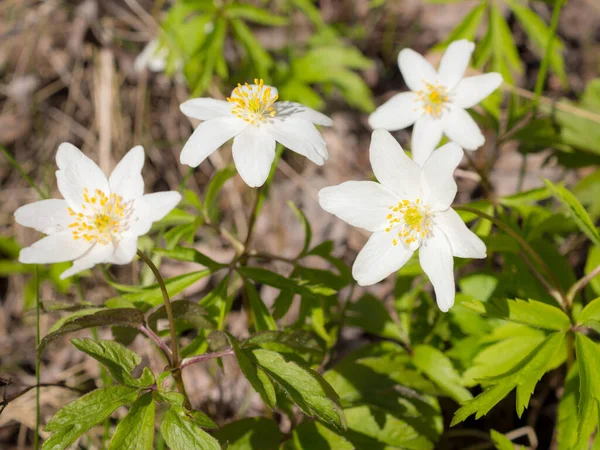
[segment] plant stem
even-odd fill
[[[258,207],[260,202],[261,194],[261,188],[256,189],[256,195],[248,223],[248,230],[246,238],[243,244],[244,246],[244,252],[247,253],[249,244],[253,233],[256,221],[258,214]]]
[[[231,348],[225,350],[217,352],[203,354],[186,358],[181,362],[181,369],[190,365],[193,364],[211,359],[234,355],[234,350]]]
[[[7,149],[0,145],[0,149],[4,154],[9,161],[12,166],[16,169],[27,182],[39,195],[43,199],[48,198],[35,183],[29,175],[25,172],[20,164],[16,160],[8,151]]]
[[[569,290],[566,296],[569,305],[571,305],[576,295],[592,281],[596,276],[600,275],[600,265],[593,269],[586,275],[573,284]]]
[[[148,337],[161,349],[169,364],[172,365],[172,352],[164,340],[163,340],[149,328],[142,324],[137,327],[137,329]]]
[[[535,262],[541,266],[556,289],[558,295],[554,296],[557,300],[563,309],[567,310],[568,306],[565,293],[550,269],[540,256],[522,237],[506,224],[499,220],[481,211],[471,207],[465,206],[458,206],[453,209],[472,213],[493,223],[504,231],[516,241],[518,242],[523,249]]]
[[[539,104],[539,102],[546,79],[550,62],[551,55],[556,33],[561,9],[565,0],[555,0],[550,27],[550,32],[544,55],[536,81],[534,94],[535,94],[533,106],[533,111],[536,112]]]
[[[37,349],[40,344],[40,306],[39,283],[39,267],[37,264],[35,268],[36,302],[36,363],[35,367],[36,377],[36,410],[35,421],[34,444],[34,449],[39,450],[39,437],[40,415],[40,368],[41,356]]]

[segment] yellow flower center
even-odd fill
[[[232,113],[237,117],[254,125],[265,121],[275,116],[276,112],[273,105],[278,100],[278,94],[273,94],[271,86],[265,86],[262,79],[254,79],[254,85],[250,85],[246,82],[244,86],[240,84],[233,90],[231,97],[227,97],[227,101],[233,104]]]
[[[76,212],[69,207],[69,213],[74,219],[70,226],[74,240],[83,239],[91,243],[98,243],[106,245],[114,241],[118,241],[118,235],[129,228],[129,219],[132,213],[132,209],[131,202],[124,202],[121,196],[114,194],[107,196],[100,190],[96,188],[93,197],[85,187],[83,196],[84,200],[81,206],[82,212]]]
[[[439,117],[442,113],[446,104],[449,100],[448,90],[440,84],[425,83],[427,88],[417,92],[418,100],[421,103],[424,113],[428,114],[434,117]]]
[[[388,225],[385,230],[387,232],[395,231],[396,235],[392,241],[394,246],[398,245],[399,241],[409,244],[419,241],[419,242],[427,236],[431,230],[431,219],[432,215],[428,207],[423,204],[419,198],[412,202],[408,200],[403,200],[389,207],[390,211],[386,218],[388,221]]]

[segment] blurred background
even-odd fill
[[[507,131],[507,110],[533,97],[553,2],[383,0],[275,0],[271,1],[135,0],[1,0],[0,5],[0,143],[6,150],[0,157],[0,391],[6,399],[34,384],[35,348],[33,268],[17,263],[18,249],[39,239],[39,234],[14,224],[13,213],[19,206],[38,200],[40,194],[28,184],[19,167],[46,196],[57,197],[54,154],[60,142],[72,142],[108,172],[132,146],[140,144],[146,149],[145,179],[147,192],[183,188],[202,195],[214,171],[231,163],[230,143],[195,170],[179,164],[179,152],[196,125],[179,111],[179,104],[191,97],[225,98],[235,85],[259,77],[279,88],[280,99],[298,101],[325,112],[334,120],[334,127],[322,130],[331,158],[322,168],[286,150],[257,225],[255,247],[277,255],[294,256],[303,246],[302,226],[286,203],[290,199],[305,212],[312,225],[314,243],[333,238],[339,256],[351,263],[367,236],[322,211],[315,200],[319,188],[349,180],[370,179],[368,113],[396,93],[406,89],[396,63],[397,52],[406,46],[415,49],[436,64],[447,41],[466,36],[478,43],[471,71],[494,70],[502,72],[508,84],[476,111],[477,120],[486,128],[487,144],[462,165],[457,174],[459,186],[458,204],[484,197],[503,196],[541,185],[540,176],[573,184],[593,171],[600,152],[600,86],[593,83],[600,69],[600,2],[596,0],[568,0],[562,11],[549,75],[539,106],[548,114],[535,133]],[[209,414],[222,419],[261,412],[262,404],[232,366],[217,380],[206,367],[193,366],[184,374],[194,404],[207,406]],[[56,384],[85,387],[100,375],[98,365],[65,342],[55,343],[42,359],[42,422],[59,407],[79,394]],[[77,284],[57,279],[64,266],[42,269],[42,301],[49,305],[67,305],[83,301],[98,305],[115,294],[99,267]],[[0,416],[0,448],[27,449],[26,431],[34,427],[33,389],[9,404]],[[221,225],[245,237],[252,194],[237,175],[227,182],[220,198]],[[218,261],[229,262],[234,251],[210,230],[192,230],[197,248]],[[139,266],[110,267],[110,277],[122,284],[138,283]],[[229,328],[237,337],[247,334],[243,310],[231,313]],[[185,264],[165,260],[160,269],[168,278],[191,270]],[[217,281],[206,277],[186,290],[185,295],[198,297]],[[161,361],[143,341],[132,344],[160,371]],[[370,338],[366,334],[350,330],[345,343],[349,349]],[[45,334],[59,315],[50,312],[42,316],[41,333]],[[382,297],[391,292],[393,279],[371,289]],[[394,134],[406,148],[410,134],[405,130]],[[262,297],[269,304],[276,291],[263,287]],[[142,282],[154,282],[143,271]]]

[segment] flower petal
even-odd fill
[[[475,48],[475,44],[465,39],[462,39],[451,43],[446,50],[442,58],[438,71],[439,80],[449,90],[453,89],[461,80],[468,65],[471,55]]]
[[[451,208],[443,212],[439,212],[435,213],[435,227],[441,230],[447,238],[451,246],[453,255],[457,257],[466,258],[476,258],[480,259],[486,257],[486,246],[480,238],[468,228],[455,210]]]
[[[372,129],[383,129],[391,131],[400,130],[412,125],[422,114],[422,109],[418,104],[418,98],[416,93],[412,92],[403,92],[392,97],[386,102],[377,108],[369,117],[369,124]]]
[[[136,146],[129,151],[121,160],[114,169],[109,178],[109,182],[111,193],[114,193],[122,197],[124,201],[132,200],[142,196],[144,192],[144,181],[141,172],[144,162],[144,151],[142,146]]]
[[[457,190],[457,186],[453,175],[454,171],[462,159],[464,153],[458,144],[451,142],[441,147],[433,152],[424,164],[421,173],[421,181],[424,194],[424,202],[430,207],[432,211],[443,211],[449,208],[456,195]]]
[[[380,183],[397,194],[401,199],[414,200],[420,197],[422,193],[420,185],[420,167],[412,160],[408,157],[400,145],[393,137],[390,133],[384,130],[375,130],[372,134],[370,149],[370,160],[373,171]]]
[[[454,106],[445,114],[445,119],[443,124],[444,132],[450,140],[455,142],[460,145],[463,149],[470,150],[475,150],[482,146],[485,142],[485,138],[481,132],[477,124],[469,114],[464,109]]]
[[[89,251],[79,258],[75,260],[72,266],[61,274],[59,278],[63,279],[67,278],[85,270],[90,269],[97,264],[110,262],[109,261],[115,250],[112,243],[107,245],[97,244],[93,245],[89,250]]]
[[[394,234],[381,231],[372,234],[372,235],[357,256],[352,268],[352,275],[359,285],[366,286],[374,284],[382,280],[391,274],[399,270],[411,257],[413,252],[401,244],[394,246],[393,243]]]
[[[109,195],[110,191],[108,181],[100,168],[89,158],[84,155],[81,151],[71,144],[67,143],[63,143],[59,146],[56,158],[57,164],[59,169],[56,173],[58,188],[70,207],[77,211],[81,211],[84,200],[84,188],[87,188],[91,194],[97,189],[101,190],[105,195]]]
[[[457,106],[464,109],[471,108],[487,97],[497,89],[503,83],[503,78],[501,74],[497,73],[488,73],[486,74],[469,77],[463,79],[457,84],[452,93],[453,94],[452,103]]]
[[[402,49],[398,56],[398,64],[405,82],[410,90],[415,91],[419,91],[425,88],[427,83],[435,84],[437,77],[436,71],[428,61],[423,56],[411,49]]]
[[[139,198],[134,201],[134,215],[133,222],[128,230],[128,234],[139,236],[146,234],[150,230],[152,223],[162,219],[173,209],[177,206],[181,199],[181,194],[175,191],[164,191],[145,195]]]
[[[277,119],[270,121],[264,125],[265,129],[275,140],[291,150],[306,157],[317,165],[323,165],[324,161],[328,159],[328,153],[325,142],[319,132],[311,122],[302,119],[290,118],[291,119],[279,120]]]
[[[203,122],[198,126],[184,146],[180,156],[180,163],[188,165],[192,167],[196,167],[213,152],[230,139],[242,132],[249,124],[243,120],[235,117],[221,117]]]
[[[24,226],[29,227],[46,234],[50,234],[67,230],[69,224],[73,222],[73,218],[69,215],[67,202],[62,199],[47,199],[25,205],[17,209],[14,214],[16,222]]]
[[[390,206],[395,206],[400,199],[391,191],[378,183],[370,181],[348,181],[338,185],[324,188],[319,191],[319,204],[326,211],[336,216],[351,225],[371,231],[383,231],[387,225],[386,217],[389,213]]]
[[[182,113],[191,118],[205,121],[208,120],[219,117],[230,117],[232,114],[232,104],[226,101],[209,98],[194,98],[186,101],[179,106]]]
[[[134,258],[136,254],[137,250],[138,236],[129,234],[122,237],[120,241],[116,244],[114,252],[110,257],[107,262],[114,264],[122,265],[130,263]]]
[[[249,187],[257,187],[262,186],[268,177],[275,155],[276,142],[272,136],[263,130],[253,127],[249,127],[234,139],[232,151],[235,164],[239,174]]]
[[[433,234],[425,240],[419,250],[419,258],[421,267],[428,276],[434,288],[437,303],[441,311],[446,312],[454,305],[455,289],[453,267],[454,262],[451,247],[448,239],[443,233],[434,228]]]
[[[45,264],[63,262],[73,260],[81,256],[88,251],[91,246],[89,242],[83,239],[75,240],[70,231],[65,231],[58,233],[49,235],[36,242],[30,246],[22,249],[19,256],[19,262],[26,264]]]
[[[333,126],[333,121],[325,115],[313,109],[299,103],[287,101],[277,102],[274,105],[277,118],[292,118],[306,120],[316,125],[329,126]]]
[[[424,164],[440,141],[443,133],[445,114],[438,118],[434,118],[427,114],[425,114],[416,121],[413,131],[411,141],[411,150],[413,159],[420,167]]]

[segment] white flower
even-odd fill
[[[466,150],[475,150],[484,144],[485,139],[477,124],[465,110],[474,106],[498,88],[502,82],[502,76],[498,73],[489,73],[482,75],[463,78],[463,74],[468,66],[470,57],[475,47],[473,43],[466,40],[459,40],[450,44],[443,56],[437,73],[427,60],[411,49],[403,49],[398,56],[398,64],[405,81],[411,91],[398,94],[379,107],[369,116],[369,124],[374,129],[382,128],[391,131],[403,129],[414,124],[411,145],[413,160],[422,166],[441,139],[443,134]]]
[[[142,72],[148,68],[151,72],[162,72],[166,69],[168,53],[168,49],[164,46],[159,48],[159,42],[157,38],[155,38],[148,43],[134,61],[134,68],[136,72]],[[183,64],[183,61],[178,61],[178,71]]]
[[[485,244],[469,230],[459,216],[450,206],[457,192],[457,186],[453,178],[453,173],[463,156],[463,150],[455,143],[448,143],[433,153],[421,168],[408,157],[394,138],[386,130],[377,130],[373,132],[370,150],[370,160],[375,175],[381,184],[369,181],[348,181],[337,186],[327,187],[319,191],[319,202],[322,208],[350,224],[374,232],[355,260],[352,270],[353,276],[361,286],[374,284],[400,269],[418,248],[421,266],[432,282],[440,309],[445,312],[453,305],[455,294],[453,270],[453,257],[474,258],[484,258],[486,254]]]
[[[292,102],[277,102],[278,92],[276,88],[264,84],[263,80],[254,79],[255,84],[238,85],[226,101],[204,98],[191,99],[181,104],[180,109],[186,116],[204,121],[196,129],[183,148],[180,158],[181,163],[195,167],[229,139],[233,138],[233,158],[238,171],[243,180],[251,187],[261,186],[267,179],[275,154],[276,142],[306,157],[318,165],[323,165],[328,156],[326,143],[314,125],[332,126],[332,122],[327,116],[301,104]]]
[[[56,173],[58,188],[64,199],[47,199],[23,206],[15,211],[16,222],[24,226],[30,227],[48,235],[20,252],[19,261],[23,263],[34,263],[41,264],[74,261],[73,266],[60,275],[63,279],[101,263],[124,264],[131,262],[136,253],[138,236],[146,234],[150,229],[153,222],[161,219],[179,203],[181,195],[174,191],[162,192],[144,195],[144,183],[141,172],[144,161],[144,150],[140,145],[131,149],[117,165],[108,179],[97,165],[71,144],[64,143],[59,146],[56,159],[59,169]]]

